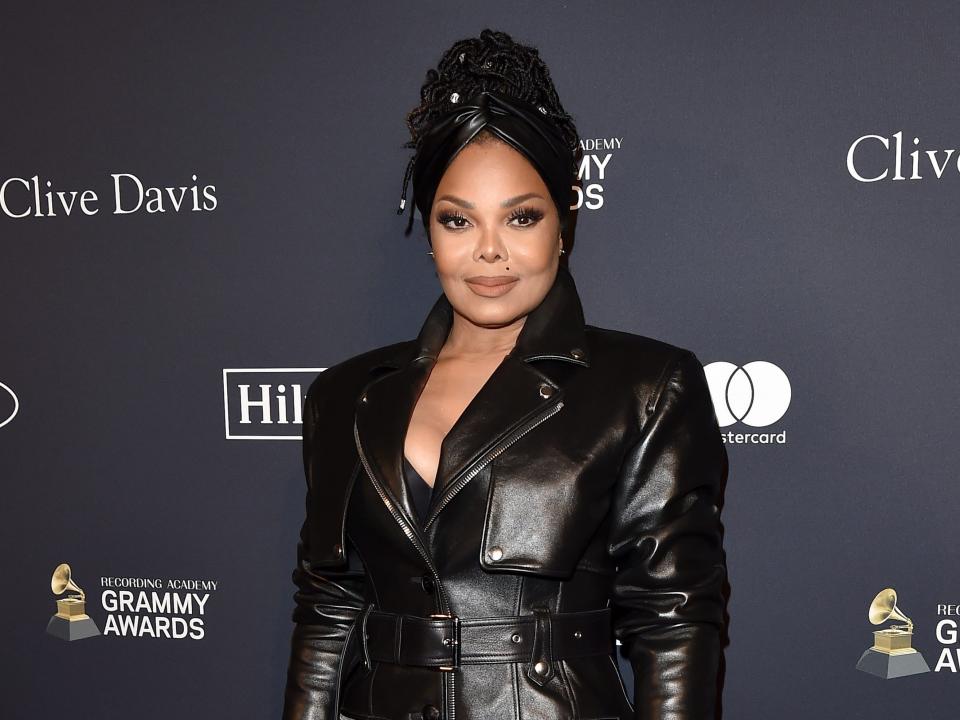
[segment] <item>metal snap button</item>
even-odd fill
[[[511,637],[511,641],[514,643],[520,643],[522,639],[521,635],[518,633],[513,633]]]
[[[361,401],[365,403],[368,401],[367,395],[365,392],[361,397]]]
[[[578,630],[573,633],[574,637],[578,639],[582,637],[582,635],[581,631]]]
[[[428,704],[423,707],[422,712],[422,717],[426,720],[439,720],[440,716],[440,712],[435,706]]]
[[[570,355],[575,359],[582,359],[584,354],[580,348],[574,348],[570,349]]]
[[[340,543],[336,543],[333,547],[334,554],[339,557],[343,555],[343,551],[342,547]]]
[[[547,673],[547,665],[544,661],[539,661],[534,665],[534,669],[538,674],[543,675]]]
[[[421,579],[421,585],[423,589],[426,593],[431,594],[434,592],[435,586],[434,582],[431,576],[427,574],[424,574]]]
[[[554,389],[550,384],[544,383],[539,386],[539,390],[541,397],[546,398],[550,397],[554,393]]]
[[[499,561],[503,556],[503,549],[499,546],[492,546],[488,552],[488,556],[491,560],[495,561]]]

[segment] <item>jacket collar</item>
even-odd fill
[[[589,367],[589,351],[585,338],[585,321],[582,306],[573,276],[565,264],[560,264],[554,283],[540,304],[529,313],[509,356],[526,362],[542,359],[562,360]],[[393,355],[383,360],[371,369],[398,368],[420,359],[436,360],[452,326],[453,309],[445,294],[441,293],[430,310],[416,338]]]
[[[528,314],[514,347],[462,413],[443,440],[428,524],[475,473],[470,472],[541,417],[551,416],[562,407],[563,390],[558,381],[535,363],[541,360],[559,361],[582,367],[590,367],[582,307],[571,273],[561,264],[553,285],[539,305]],[[403,448],[411,415],[452,326],[453,308],[443,294],[435,302],[415,339],[399,345],[397,352],[370,368],[372,376],[356,405],[356,443],[373,482],[388,503],[400,508],[410,526],[418,527],[411,494],[403,476]],[[376,372],[388,368],[396,372]]]

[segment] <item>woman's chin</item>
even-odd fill
[[[508,303],[495,298],[478,299],[470,301],[460,308],[460,313],[472,323],[480,327],[495,328],[507,326],[513,323],[520,317],[526,314],[522,308],[515,307],[515,303]]]

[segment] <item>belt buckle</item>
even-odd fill
[[[434,618],[453,619],[453,638],[444,638],[444,644],[453,647],[454,664],[451,666],[437,666],[440,671],[451,671],[460,666],[460,618],[454,614],[448,613],[433,613],[428,616]]]

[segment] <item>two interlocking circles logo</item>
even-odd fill
[[[739,422],[752,427],[766,427],[778,421],[787,411],[791,398],[791,386],[786,374],[775,364],[764,361],[754,361],[739,366],[729,362],[717,361],[703,366],[720,427],[726,427]]]

